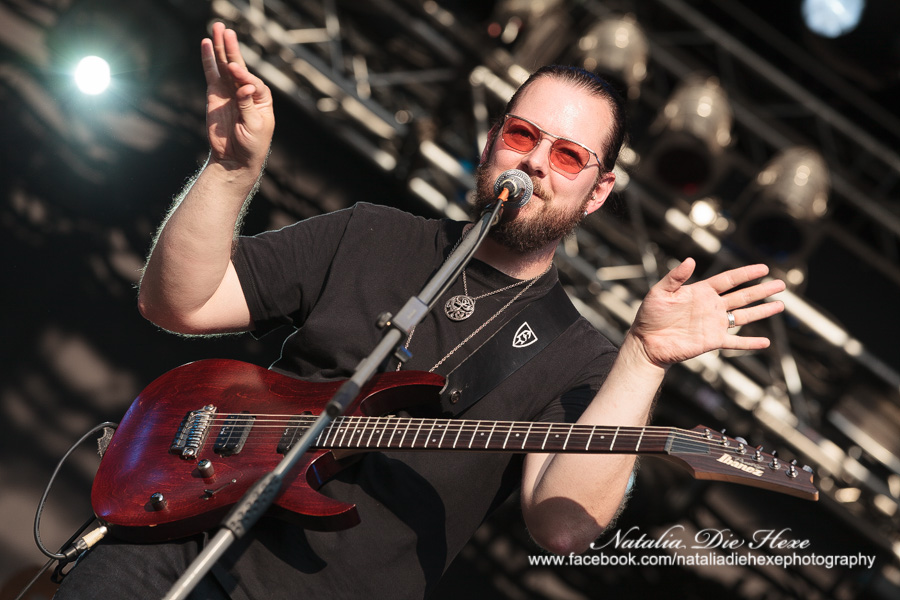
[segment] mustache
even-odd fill
[[[544,189],[539,179],[533,176],[530,176],[533,186],[533,195],[540,197],[543,201],[548,201],[552,200],[552,193]]]

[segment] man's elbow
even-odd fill
[[[552,531],[544,531],[540,532],[529,530],[534,541],[543,549],[554,554],[581,554],[588,551],[593,543],[603,532],[605,528],[593,523],[587,523],[576,525],[570,523],[556,528]]]
[[[169,332],[187,335],[198,334],[204,333],[191,324],[188,319],[178,318],[176,314],[169,310],[162,309],[159,304],[153,302],[144,291],[139,291],[137,304],[139,313],[147,320],[161,328]]]
[[[544,549],[554,554],[565,555],[573,553],[579,554],[588,550],[590,546],[605,530],[609,521],[590,514],[583,506],[569,499],[557,498],[543,501],[539,507],[534,507],[526,516],[526,524],[533,540]]]

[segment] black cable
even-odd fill
[[[21,591],[14,600],[21,600],[30,589],[57,559],[55,558],[50,558]],[[92,523],[97,519],[93,515],[87,520],[76,531],[60,548],[60,553],[70,547],[73,543],[88,527]]]
[[[21,600],[30,589],[37,581],[47,570],[52,564],[56,559],[50,558],[38,572],[21,591],[14,600]]]
[[[61,549],[58,553],[51,552],[45,548],[40,539],[40,518],[50,490],[63,464],[75,449],[88,438],[103,429],[108,428],[115,430],[119,424],[111,422],[105,422],[93,428],[79,439],[65,454],[58,463],[52,474],[39,503],[36,513],[34,525],[34,536],[36,544],[41,552],[52,559],[69,561],[75,558],[80,552],[76,546],[71,545],[71,541],[75,539],[94,519],[93,517]]]

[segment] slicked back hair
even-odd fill
[[[535,81],[542,78],[548,77],[572,84],[586,91],[591,95],[606,100],[610,107],[613,119],[608,135],[608,139],[604,140],[604,147],[601,153],[603,169],[608,172],[612,170],[615,164],[626,134],[626,119],[624,102],[620,94],[606,80],[591,72],[579,67],[559,65],[548,65],[537,70],[519,87],[507,104],[503,114],[515,113],[515,107],[524,91]]]

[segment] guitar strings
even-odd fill
[[[477,433],[490,434],[486,444],[471,449],[498,449],[490,444],[496,430],[508,440],[510,436],[524,434],[538,438],[543,434],[546,443],[551,435],[556,439],[564,435],[570,440],[564,444],[565,451],[574,452],[581,446],[586,448],[581,452],[590,453],[589,445],[596,440],[605,440],[605,436],[614,436],[610,449],[636,437],[640,439],[636,448],[646,439],[648,443],[669,440],[697,445],[741,457],[756,450],[742,445],[732,438],[713,436],[711,429],[703,432],[663,426],[615,426],[517,421],[497,421],[462,419],[443,419],[355,416],[346,415],[337,418],[321,432],[312,446],[317,449],[342,448],[355,449],[366,448],[360,441],[369,433],[369,445],[374,434],[382,429],[390,430],[391,434],[386,447],[379,446],[382,435],[374,449],[403,449],[402,445],[411,431],[415,429],[408,449],[414,449],[420,435],[427,427],[430,437],[436,430],[444,436],[450,431],[459,439],[463,434],[472,435],[463,439],[471,447]],[[202,422],[210,427],[231,427],[235,429],[248,426],[253,430],[262,430],[259,434],[248,438],[244,443],[254,445],[278,443],[287,429],[296,429],[298,439],[319,415],[228,413],[217,413]],[[391,445],[397,433],[402,434],[396,446]],[[560,451],[559,447],[553,446],[548,451]],[[527,439],[519,449],[526,449]],[[775,458],[763,452],[762,457]]]

